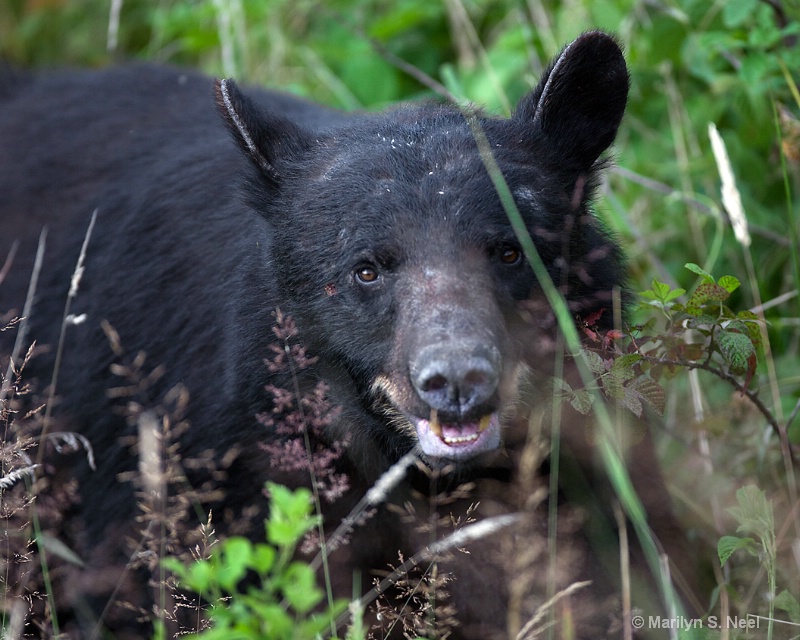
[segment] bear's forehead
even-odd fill
[[[407,182],[429,179],[438,175],[451,182],[458,181],[460,175],[474,175],[484,168],[477,149],[468,131],[454,126],[426,129],[419,127],[387,128],[365,132],[358,135],[348,134],[335,136],[321,143],[316,154],[317,167],[316,176],[319,181],[336,181],[344,177],[350,177],[355,170],[366,180],[391,180]]]
[[[486,237],[503,237],[511,234],[508,217],[479,151],[472,132],[460,113],[426,119],[407,116],[397,121],[377,120],[364,126],[338,130],[318,139],[308,172],[293,185],[290,202],[323,233],[349,246],[366,237],[370,243],[383,242],[407,246],[419,244],[421,239],[458,237],[461,244],[484,244]],[[525,218],[529,220],[550,218],[552,194],[546,193],[547,182],[531,153],[513,144],[514,140],[496,125],[503,122],[494,121],[486,128],[492,151]]]

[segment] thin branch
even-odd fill
[[[743,384],[736,377],[721,369],[713,366],[707,359],[702,362],[674,360],[640,354],[644,360],[653,364],[668,365],[690,369],[697,369],[706,371],[728,383],[743,395],[748,398],[765,418],[783,444],[787,447],[793,464],[797,463],[793,450],[786,439],[784,431],[770,410],[761,400],[758,395]]]

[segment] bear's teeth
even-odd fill
[[[443,438],[443,433],[441,425],[438,420],[438,412],[436,409],[432,409],[430,414],[429,427],[431,431],[441,439]]]
[[[448,444],[459,444],[466,443],[474,441],[479,437],[477,433],[475,433],[467,436],[445,437],[444,436],[443,441]]]

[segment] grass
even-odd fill
[[[656,433],[671,492],[690,535],[715,547],[719,539],[735,534],[741,523],[728,512],[741,507],[735,493],[743,486],[757,485],[774,512],[775,561],[769,570],[743,547],[717,568],[718,587],[706,595],[710,611],[742,616],[756,612],[800,623],[789,596],[775,602],[779,593],[800,594],[797,543],[800,532],[793,452],[800,437],[800,377],[797,366],[800,341],[800,259],[797,190],[800,185],[800,103],[792,70],[799,68],[795,7],[790,3],[735,3],[610,1],[433,3],[417,0],[390,8],[371,2],[245,2],[151,3],[129,0],[112,19],[90,2],[6,3],[0,10],[0,51],[20,64],[107,64],[117,57],[140,57],[200,66],[212,73],[269,82],[330,104],[351,108],[377,108],[389,102],[427,95],[434,79],[445,92],[469,98],[503,114],[532,83],[556,48],[584,29],[599,26],[618,32],[627,50],[634,87],[616,158],[619,168],[610,175],[599,210],[627,247],[634,291],[649,290],[653,278],[691,291],[699,280],[682,265],[695,262],[712,274],[735,274],[745,283],[729,302],[738,309],[754,309],[762,329],[758,368],[747,389],[756,393],[765,411],[757,412],[745,394],[707,371],[669,372],[663,424]],[[1,489],[7,530],[30,531],[31,501],[37,490],[20,484],[37,462],[26,458],[31,436],[19,433],[15,447],[4,449],[3,481],[17,490]],[[13,558],[31,558],[30,540],[48,538],[30,533],[5,539],[5,632],[14,638],[29,573],[14,575]],[[733,233],[732,218],[739,206],[719,191],[720,172],[707,131],[713,122],[727,148],[733,179],[723,181],[737,192],[751,238],[749,244]],[[606,468],[638,529],[646,529],[613,448],[606,445]],[[4,379],[3,424],[14,409],[16,396],[24,391],[24,372],[7,372]],[[637,309],[634,322],[644,325],[654,313]],[[779,639],[786,629],[777,623],[765,633]],[[727,629],[711,637],[749,637]],[[411,63],[412,75],[396,61]],[[58,631],[45,625],[44,635]]]

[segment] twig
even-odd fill
[[[732,386],[743,395],[749,399],[764,417],[778,436],[782,444],[786,444],[793,464],[797,463],[794,452],[789,444],[785,440],[784,431],[770,410],[760,399],[756,393],[752,391],[730,374],[719,368],[712,366],[708,359],[702,362],[675,360],[650,356],[640,353],[645,360],[653,364],[667,365],[685,368],[690,370],[699,369],[711,373]]]

